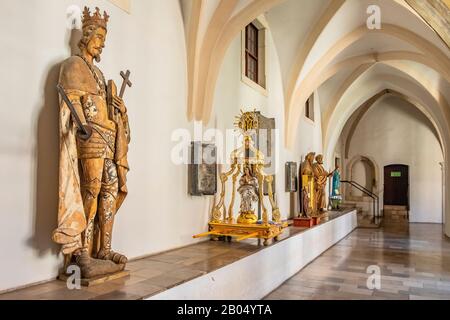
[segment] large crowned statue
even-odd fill
[[[264,154],[254,146],[252,138],[259,126],[257,112],[242,112],[237,119],[236,125],[243,137],[243,145],[231,153],[231,170],[221,174],[220,178],[222,187],[220,196],[212,211],[212,219],[209,225],[210,231],[193,237],[197,238],[210,235],[215,239],[222,237],[229,238],[235,237],[239,241],[250,238],[263,239],[266,246],[270,239],[277,238],[288,224],[282,222],[279,209],[274,198],[272,187],[273,176],[264,173]],[[241,198],[239,215],[236,219],[233,212],[237,190]],[[269,217],[263,190],[264,181],[267,183],[268,193],[268,198],[271,208],[271,217]],[[227,191],[226,183],[231,176],[231,200],[227,209],[225,201]],[[254,206],[255,202],[262,210],[262,217],[259,221]],[[239,176],[239,187],[235,187]]]
[[[70,264],[80,266],[82,279],[89,279],[122,271],[127,263],[127,257],[113,251],[111,245],[115,215],[121,206],[127,194],[126,176],[129,169],[127,159],[128,145],[130,141],[130,133],[126,108],[122,99],[125,87],[132,84],[128,81],[129,70],[126,75],[122,74],[124,81],[120,94],[117,95],[115,83],[111,79],[107,84],[101,70],[94,65],[94,61],[99,62],[106,41],[108,16],[105,11],[102,17],[99,8],[92,15],[89,9],[85,8],[83,14],[82,37],[79,43],[80,54],[69,58],[62,63],[58,87],[61,99],[60,108],[60,146],[58,226],[53,235],[53,240],[62,246],[62,252],[65,256],[65,270]]]

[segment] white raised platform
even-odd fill
[[[299,271],[329,248],[345,237],[357,227],[357,214],[355,210],[308,230],[302,232],[215,271],[202,276],[153,296],[148,300],[258,300],[263,298]]]

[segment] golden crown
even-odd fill
[[[90,9],[87,7],[85,7],[83,13],[83,18],[82,20],[83,28],[94,25],[102,28],[107,29],[107,24],[109,19],[109,15],[104,10],[103,17],[101,16],[100,9],[96,6],[94,14],[91,15]]]
[[[244,113],[241,109],[241,113],[240,115],[236,117],[235,126],[243,131],[243,133],[248,133],[252,130],[257,130],[259,127],[259,122],[258,117],[256,113],[256,110],[252,112],[246,112]]]

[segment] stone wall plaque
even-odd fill
[[[296,192],[298,191],[298,187],[297,164],[296,162],[287,162],[285,165],[285,191],[291,193]]]
[[[193,196],[213,195],[217,193],[217,147],[213,144],[208,144],[200,142],[191,142],[190,153],[190,162],[188,166],[188,193]]]

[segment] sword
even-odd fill
[[[65,92],[64,88],[59,84],[58,83],[57,88],[57,89],[59,93],[71,112],[74,119],[79,129],[78,134],[80,138],[86,140],[90,138],[92,134],[92,128],[88,126],[84,126],[73,105]]]

